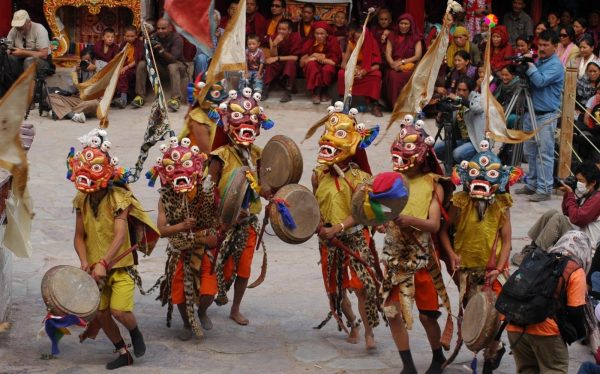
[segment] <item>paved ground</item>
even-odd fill
[[[169,373],[199,372],[208,373],[398,373],[401,365],[389,331],[384,325],[375,330],[378,347],[375,353],[366,353],[363,344],[349,345],[331,322],[321,330],[313,329],[328,312],[319,266],[316,238],[297,246],[288,245],[268,234],[265,239],[269,253],[269,269],[266,281],[258,288],[248,291],[243,304],[243,313],[252,321],[248,327],[238,326],[228,319],[228,308],[213,306],[208,310],[215,326],[203,339],[184,343],[177,340],[176,334],[181,325],[176,315],[171,330],[165,326],[166,310],[151,296],[136,295],[136,314],[148,346],[147,354],[122,372]],[[74,335],[62,338],[60,359],[48,361],[40,360],[40,353],[49,353],[50,345],[47,337],[35,338],[46,310],[39,292],[42,275],[53,266],[63,264],[79,265],[72,244],[74,222],[71,201],[76,192],[73,185],[65,179],[65,157],[70,146],[79,146],[76,138],[94,127],[98,121],[90,120],[85,124],[39,118],[35,112],[28,121],[36,125],[37,135],[29,156],[31,164],[29,185],[36,205],[32,241],[35,252],[31,259],[14,259],[14,302],[11,315],[12,330],[0,334],[0,373],[56,372],[61,373],[89,373],[102,371],[105,363],[113,358],[112,346],[101,334],[98,340],[79,344],[76,335],[80,331],[74,327]],[[316,106],[301,98],[285,105],[280,105],[278,92],[262,105],[277,124],[273,130],[263,132],[257,144],[264,145],[273,134],[285,134],[298,141],[303,138],[306,128],[325,113],[325,105]],[[142,139],[149,109],[148,105],[142,109],[112,110],[110,117],[109,137],[113,144],[112,154],[118,156],[125,166],[134,165]],[[524,245],[527,229],[546,209],[559,207],[560,197],[554,195],[552,201],[533,204],[516,195],[512,214],[513,230],[513,248],[519,249]],[[151,257],[142,259],[139,268],[147,288],[161,275],[164,267],[166,241],[162,240]],[[416,323],[410,335],[414,357],[418,370],[425,371],[430,361],[430,350],[420,323]],[[390,169],[388,149],[392,137],[388,137],[380,146],[368,148],[373,170],[378,172]],[[300,145],[304,155],[305,170],[301,183],[309,186],[310,171],[315,164],[317,137]],[[147,209],[155,211],[158,194],[141,181],[131,187]],[[570,348],[571,358],[570,372],[575,372],[581,362],[592,358],[586,348],[577,343]],[[469,372],[468,367],[473,355],[464,348],[457,360],[446,372],[451,373]],[[515,373],[513,358],[507,354],[498,373]],[[388,115],[379,121],[370,115],[360,115],[362,121],[369,125],[386,122]],[[170,116],[174,129],[181,129],[183,112]],[[255,256],[255,276],[260,266],[261,256]],[[456,287],[450,286],[451,295],[456,299]],[[158,151],[154,148],[150,160],[155,159]],[[382,235],[377,238],[380,248]]]

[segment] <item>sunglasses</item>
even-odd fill
[[[570,35],[566,34],[559,34],[559,37],[564,38],[568,37]]]
[[[280,8],[283,6],[280,4],[272,4],[271,7],[274,8],[272,7],[276,8]]]

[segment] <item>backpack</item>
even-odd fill
[[[496,309],[505,316],[506,321],[511,324],[524,327],[542,322],[549,318],[555,319],[564,340],[569,343],[577,339],[575,330],[566,317],[566,286],[572,272],[582,267],[569,257],[536,249],[525,257],[518,269],[511,275],[502,289],[496,302]]]

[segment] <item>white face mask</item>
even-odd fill
[[[577,182],[577,186],[576,191],[580,194],[582,195],[586,193],[587,191],[587,187],[585,183],[581,182]]]

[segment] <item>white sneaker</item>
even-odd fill
[[[83,113],[75,113],[71,119],[72,121],[80,123],[85,123],[86,119],[85,114]]]

